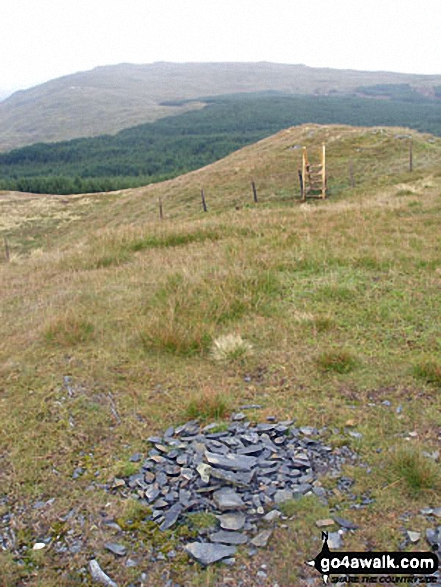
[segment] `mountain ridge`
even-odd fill
[[[90,70],[67,75],[15,93],[0,102],[0,152],[39,142],[48,142],[115,133],[122,129],[202,107],[204,103],[196,100],[201,96],[215,96],[228,93],[274,91],[295,94],[325,95],[354,94],[360,86],[370,86],[378,84],[408,84],[423,94],[432,94],[441,83],[441,75],[427,75],[316,68],[301,64],[280,64],[267,62],[249,63],[183,63],[158,62],[151,64],[122,64],[101,66]],[[166,102],[185,101],[178,105],[171,105]]]

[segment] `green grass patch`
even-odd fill
[[[416,363],[413,367],[413,375],[419,379],[431,384],[441,387],[441,363],[435,360],[427,359]]]
[[[198,530],[213,528],[218,525],[218,521],[215,515],[209,512],[198,512],[194,513],[191,513],[186,516],[186,520],[188,523],[190,528]]]
[[[255,313],[263,315],[271,314],[281,288],[277,277],[271,272],[251,272],[250,276],[233,271],[215,271],[206,273],[201,277],[194,277],[188,274],[176,273],[168,276],[165,282],[149,300],[145,307],[145,315],[144,324],[139,332],[143,347],[147,350],[154,349],[184,356],[206,353],[211,348],[212,342],[221,326],[235,323],[248,314]],[[239,354],[243,355],[244,346],[243,346]]]
[[[353,352],[343,349],[330,349],[319,354],[316,360],[317,364],[321,371],[328,373],[333,373],[346,374],[354,370],[358,364],[359,361]]]
[[[395,482],[399,484],[403,491],[411,498],[418,498],[424,493],[432,492],[436,495],[439,495],[441,490],[441,470],[440,466],[430,459],[422,455],[421,451],[417,448],[409,446],[407,447],[402,447],[394,451],[390,459],[390,468],[395,478]]]
[[[67,312],[66,315],[55,318],[48,324],[44,331],[45,340],[50,344],[55,346],[68,347],[86,343],[92,341],[94,337],[95,329],[94,324],[83,318]]]
[[[218,232],[211,230],[199,230],[189,233],[174,233],[170,234],[146,236],[140,239],[136,239],[128,244],[127,247],[130,251],[137,252],[147,249],[153,248],[172,247],[184,246],[193,243],[200,243],[208,240],[213,242],[218,240],[223,237]]]

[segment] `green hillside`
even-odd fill
[[[51,142],[87,136],[95,136],[108,133],[113,134],[123,129],[195,108],[200,108],[203,104],[190,102],[180,106],[164,105],[165,101],[194,100],[201,96],[214,96],[242,92],[276,91],[290,94],[327,95],[356,93],[358,87],[380,84],[408,84],[422,96],[435,96],[435,88],[441,86],[441,76],[430,76],[384,72],[369,72],[308,67],[304,65],[263,63],[157,63],[146,65],[123,64],[101,67],[88,71],[65,76],[27,90],[17,92],[0,103],[0,151],[40,142]]]
[[[440,217],[441,213],[441,138],[403,128],[307,125],[289,128],[199,170],[162,183],[111,194],[81,194],[68,197],[15,193],[0,193],[0,235],[9,243],[9,262],[3,254],[0,261],[0,586],[65,587],[95,585],[88,566],[92,558],[117,585],[204,587],[258,585],[264,568],[267,585],[285,587],[322,584],[322,577],[304,562],[317,554],[323,525],[337,533],[341,517],[357,528],[344,533],[342,550],[349,552],[427,551],[425,535],[439,525],[436,508],[440,505],[441,376],[439,314],[441,303]],[[284,518],[258,523],[271,531],[267,546],[250,552],[250,544],[238,547],[233,566],[220,564],[202,568],[190,560],[182,545],[198,538],[218,519],[187,511],[170,530],[159,530],[143,491],[127,493],[124,481],[137,472],[153,445],[146,439],[196,418],[222,433],[243,405],[262,406],[246,410],[250,422],[290,421],[320,430],[318,438],[333,450],[354,451],[359,459],[345,461],[340,474],[321,476],[310,495],[288,501],[282,506]],[[327,146],[329,199],[298,202],[297,171],[302,146],[306,146],[312,163],[317,161],[323,141]],[[414,171],[408,167],[408,135],[414,144]],[[260,202],[253,204],[249,180],[255,177]],[[242,343],[213,352],[226,337]],[[206,189],[208,212],[201,211],[200,187]],[[108,550],[109,543],[121,545],[119,557]],[[348,169],[352,161],[356,185],[351,185]],[[164,219],[158,216],[158,198],[164,203]],[[416,543],[409,541],[407,531],[418,533]]]
[[[401,98],[394,100],[376,100],[354,97],[330,97],[290,96],[274,93],[233,95],[213,98],[202,98],[197,101],[208,104],[204,109],[170,117],[121,131],[117,135],[75,140],[53,144],[38,144],[0,155],[0,189],[40,193],[53,193],[62,194],[107,191],[144,185],[170,178],[211,163],[246,145],[268,136],[286,127],[311,122],[323,124],[346,124],[364,126],[386,125],[407,127],[441,136],[441,103],[419,96],[417,101],[406,101],[407,94],[414,95],[407,87],[391,88],[382,86],[374,91],[388,91]],[[184,108],[187,102],[175,103],[176,108]]]

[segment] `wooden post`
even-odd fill
[[[206,212],[207,212],[207,208],[206,203],[204,191],[205,190],[201,189],[201,196],[203,211]]]
[[[254,180],[251,182],[253,193],[253,199],[255,203],[258,203],[258,199],[256,186]]]
[[[409,171],[412,172],[413,170],[413,147],[412,138],[410,138],[409,143]]]
[[[163,198],[159,197],[159,215],[161,220],[163,220],[163,208],[162,199]]]
[[[322,193],[321,195],[322,199],[326,199],[326,147],[324,142],[322,145],[322,170],[321,168],[322,176]]]
[[[350,182],[351,188],[355,188],[354,170],[353,166],[353,162],[354,161],[350,160],[349,165],[349,172]]]
[[[302,171],[300,170],[298,170],[298,173],[300,185],[300,195],[302,201],[304,198],[304,193],[303,182]]]
[[[305,184],[308,165],[308,161],[307,156],[306,147],[303,147],[302,162],[302,170],[301,175],[302,173],[302,200],[305,201],[307,192],[306,186]]]
[[[7,263],[8,262],[10,261],[10,254],[9,245],[6,237],[4,237],[5,255]]]

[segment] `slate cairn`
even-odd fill
[[[216,423],[201,428],[197,421],[191,421],[175,429],[171,427],[160,437],[153,436],[148,439],[153,445],[139,473],[132,475],[126,482],[127,487],[140,499],[152,508],[151,520],[155,521],[163,531],[173,528],[180,518],[190,513],[209,512],[215,515],[219,523],[219,528],[200,533],[200,540],[186,545],[185,550],[203,566],[233,557],[239,544],[248,544],[251,549],[266,546],[272,532],[258,527],[280,518],[279,505],[312,493],[325,502],[327,493],[320,483],[319,476],[328,473],[338,477],[341,465],[355,462],[357,456],[346,446],[333,450],[320,439],[327,430],[320,431],[312,427],[294,427],[294,421],[260,423],[253,426],[242,412],[233,415],[227,430],[221,431]],[[144,456],[137,454],[132,457],[133,462],[141,461]]]

